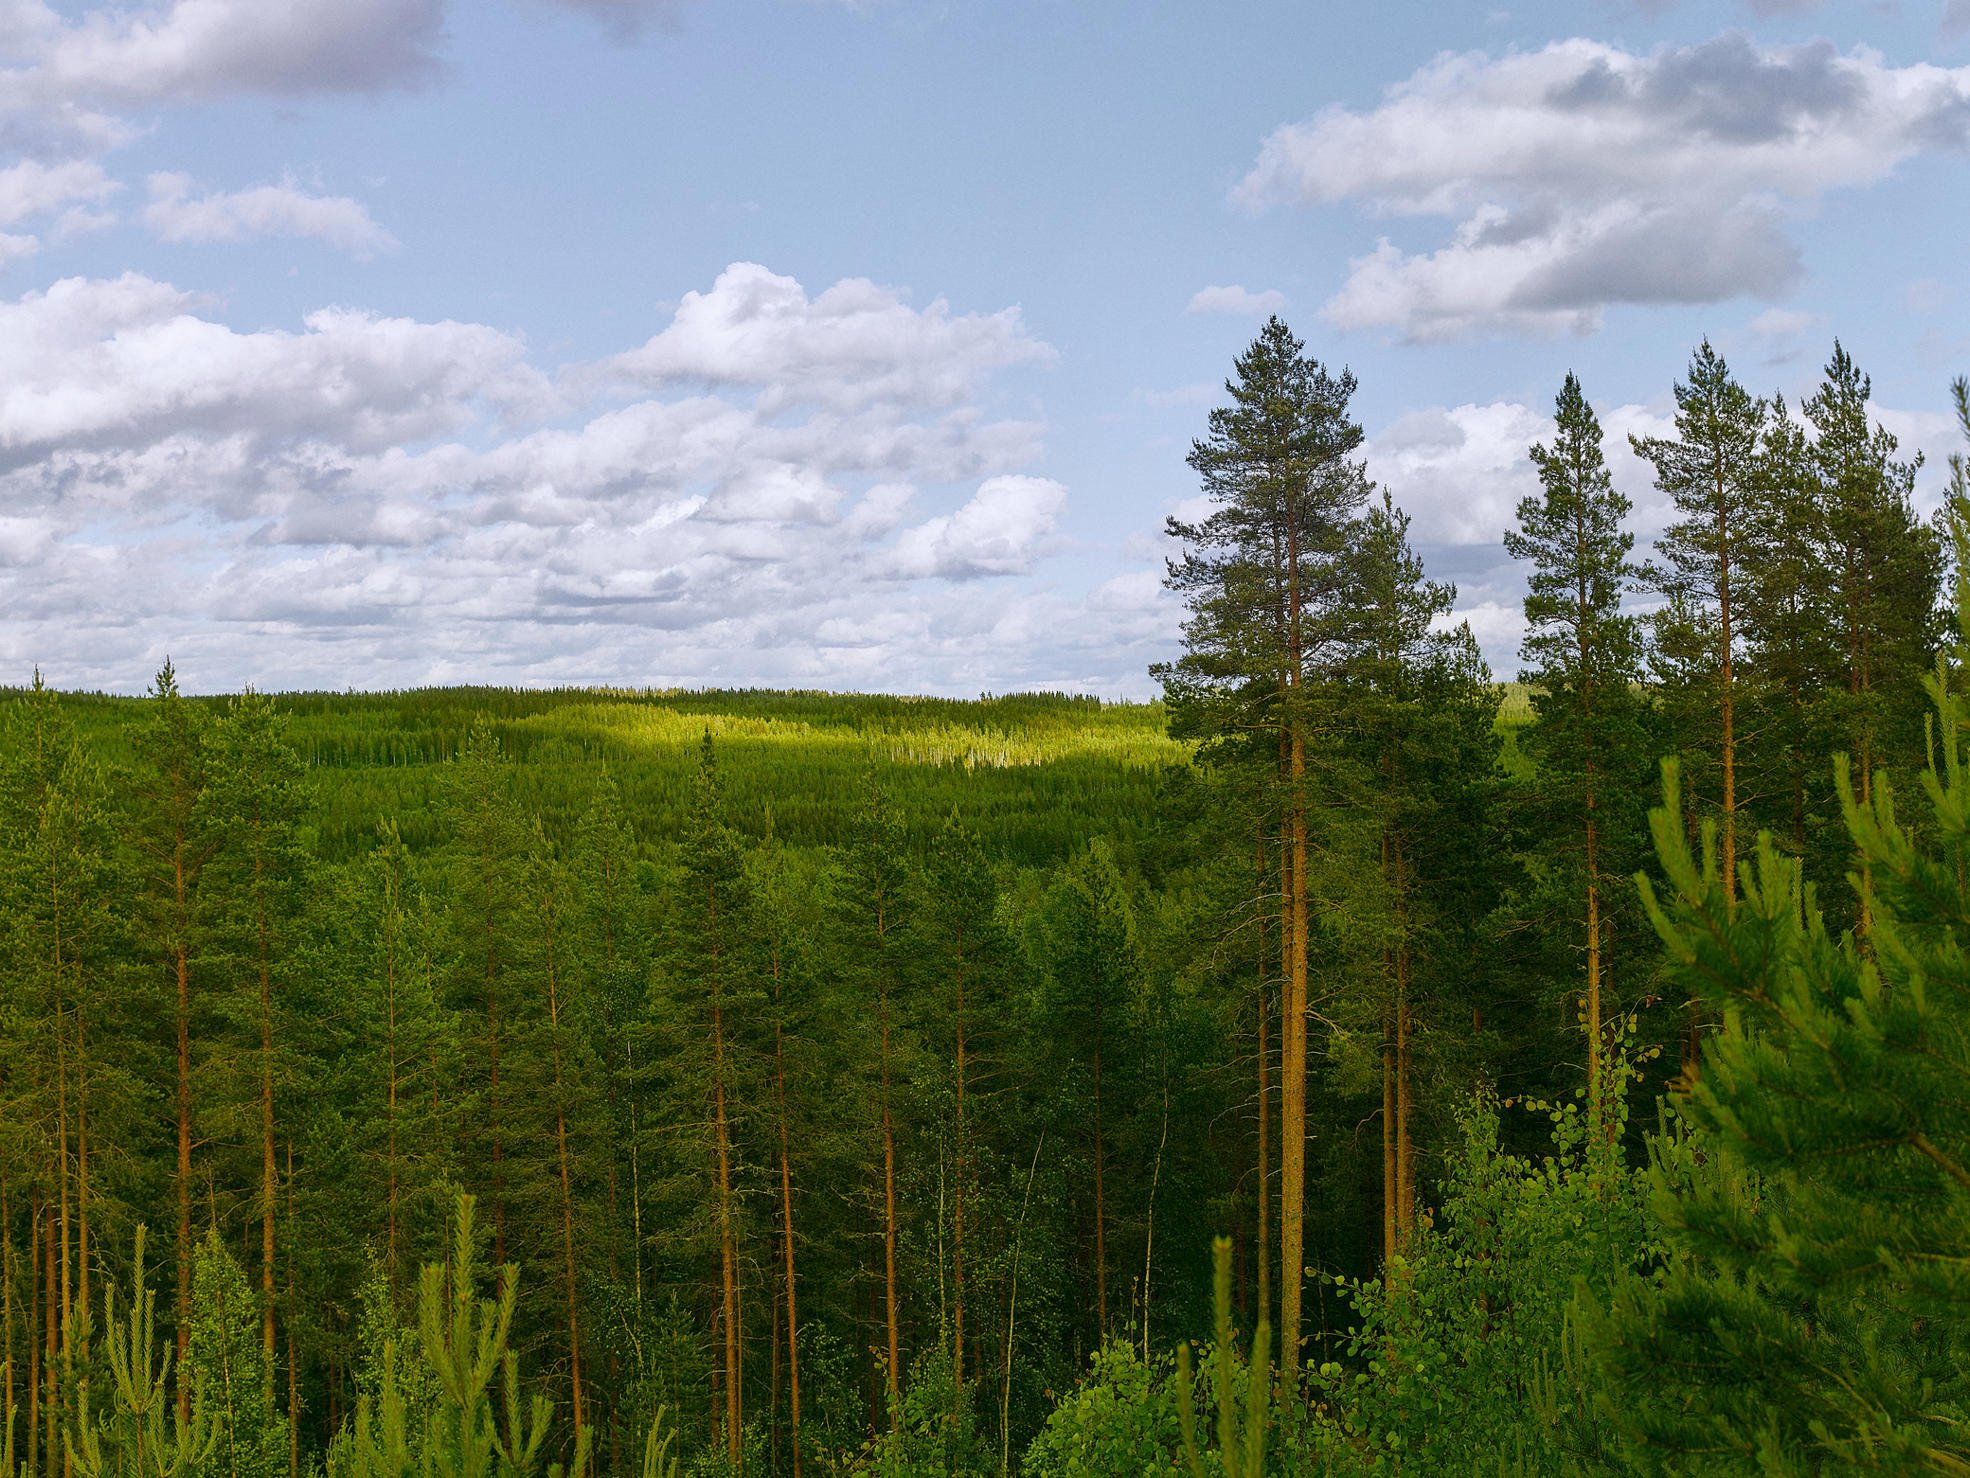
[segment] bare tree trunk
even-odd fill
[[[1386,1015],[1381,1055],[1382,1067],[1382,1133],[1383,1187],[1382,1210],[1383,1256],[1385,1268],[1393,1261],[1397,1251],[1397,1227],[1396,1204],[1398,1189],[1396,1142],[1397,1133],[1395,1028],[1394,1013],[1392,1009]]]
[[[298,1478],[300,1471],[298,1430],[300,1414],[296,1326],[296,1280],[294,1247],[296,1236],[295,1205],[295,1183],[293,1141],[291,1136],[286,1140],[285,1185],[288,1244],[286,1262],[286,1311],[287,1421],[289,1445],[289,1478]]]
[[[1284,1062],[1282,1066],[1281,1307],[1281,1358],[1289,1385],[1297,1382],[1300,1358],[1303,1277],[1305,1268],[1304,1227],[1308,986],[1306,869],[1307,861],[1307,822],[1302,788],[1305,772],[1304,740],[1296,722],[1289,739],[1289,811],[1290,857],[1285,872],[1288,971],[1285,986]]]
[[[1270,1316],[1270,1175],[1271,1155],[1270,1132],[1271,1103],[1268,1029],[1271,1004],[1267,988],[1266,883],[1265,846],[1262,826],[1257,855],[1260,902],[1258,916],[1257,1063],[1258,1073],[1256,1227],[1257,1287],[1258,1321],[1267,1321]]]
[[[777,950],[772,959],[775,999],[774,1042],[782,1228],[782,1246],[786,1312],[787,1363],[790,1409],[790,1432],[793,1478],[800,1478],[802,1460],[801,1437],[801,1406],[793,1207],[791,1189],[789,1132],[785,1075],[781,965]]]
[[[258,906],[257,951],[261,1048],[260,1101],[262,1178],[261,1191],[261,1277],[263,1377],[265,1403],[269,1411],[273,1410],[276,1344],[275,1317],[276,1253],[275,1243],[276,1169],[273,1037],[269,922],[263,900]],[[262,862],[257,856],[254,866],[257,897],[262,877]]]
[[[712,1016],[714,1059],[714,1101],[717,1156],[725,1394],[724,1421],[728,1460],[736,1467],[742,1457],[742,1406],[738,1266],[732,1200],[729,1129],[727,1113],[722,1005],[714,985]]]
[[[180,1374],[177,1393],[180,1412],[189,1413],[190,1390],[183,1376],[189,1351],[191,1280],[191,1174],[192,1131],[191,1106],[190,999],[187,945],[181,938],[174,949],[176,993],[176,1071],[177,1151],[175,1187],[178,1213],[177,1242],[176,1366]],[[182,865],[178,871],[178,902],[182,918],[185,899],[185,880]]]
[[[1093,1170],[1094,1192],[1096,1321],[1099,1340],[1106,1342],[1107,1335],[1104,1166],[1105,1150],[1103,1134],[1101,1032],[1097,1025],[1095,1050],[1093,1056]]]
[[[41,1248],[42,1193],[37,1189],[30,1198],[28,1232],[30,1263],[26,1308],[28,1323],[28,1418],[26,1432],[25,1464],[30,1473],[41,1472],[36,1462],[36,1452],[40,1434],[41,1391],[42,1305],[41,1289],[45,1279]]]
[[[892,1429],[900,1417],[900,1317],[897,1272],[898,1233],[895,1143],[891,1098],[890,1061],[890,1025],[886,988],[882,1008],[881,1041],[881,1130],[883,1142],[885,1215],[885,1314],[888,1358],[887,1385]]]
[[[561,1212],[565,1294],[571,1370],[572,1414],[577,1432],[587,1426],[582,1380],[576,1267],[574,1252],[572,1191],[560,1027],[554,929],[550,921],[547,931],[547,981],[552,1041],[552,1069],[555,1098],[556,1143]],[[724,1128],[721,1102],[721,1159]]]
[[[964,1390],[965,1290],[964,1240],[968,1158],[966,1086],[968,1073],[966,999],[966,968],[960,963],[956,976],[955,1046],[956,1050],[956,1168],[953,1197],[953,1324],[952,1339],[954,1383],[959,1390]]]

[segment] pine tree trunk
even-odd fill
[[[556,1142],[563,1250],[565,1303],[571,1366],[572,1417],[577,1432],[587,1427],[582,1380],[576,1268],[574,1249],[571,1173],[567,1131],[554,933],[550,922],[547,934],[547,981],[552,1041],[552,1069],[555,1100]],[[720,1137],[724,1132],[721,1104]]]
[[[398,1140],[399,1049],[397,1029],[398,1007],[396,989],[397,960],[395,918],[386,918],[385,955],[386,1061],[386,1230],[385,1269],[389,1288],[394,1299],[399,1289],[401,1234],[400,1230]]]
[[[295,1244],[297,1229],[295,1218],[295,1183],[293,1141],[290,1134],[285,1143],[287,1251],[286,1262],[286,1310],[287,1424],[289,1448],[289,1478],[297,1478],[300,1472],[299,1453],[299,1424],[300,1414],[296,1322],[296,1291]]]
[[[1285,872],[1287,915],[1284,931],[1288,960],[1285,999],[1284,1059],[1282,1081],[1281,1287],[1281,1357],[1289,1384],[1296,1383],[1299,1370],[1304,1266],[1304,1224],[1308,991],[1306,867],[1307,861],[1307,823],[1302,787],[1305,770],[1304,740],[1296,725],[1289,738],[1289,771],[1290,857]]]
[[[26,1306],[28,1326],[28,1418],[26,1432],[25,1464],[30,1473],[41,1472],[36,1462],[37,1445],[40,1441],[42,1317],[41,1289],[45,1279],[41,1250],[42,1193],[37,1189],[30,1198],[28,1232],[30,1262]]]
[[[7,1424],[7,1431],[0,1440],[11,1439],[13,1421],[18,1399],[16,1385],[15,1249],[12,1218],[11,1179],[0,1169],[0,1326],[4,1326],[4,1351],[0,1351],[0,1380],[4,1380],[4,1406],[0,1406],[0,1416]]]
[[[77,1079],[77,1253],[78,1295],[76,1303],[77,1318],[87,1326],[91,1323],[90,1271],[91,1253],[88,1106],[89,1085],[86,1022],[79,1000],[76,1009]]]
[[[45,1474],[52,1476],[61,1447],[58,1438],[58,1428],[61,1411],[60,1373],[58,1358],[58,1332],[60,1324],[60,1311],[57,1300],[58,1288],[58,1220],[55,1206],[45,1207],[44,1294],[43,1354],[42,1369],[45,1391],[42,1407],[44,1427]]]
[[[190,996],[187,946],[181,939],[175,947],[176,1013],[176,1066],[177,1150],[175,1187],[178,1214],[177,1241],[176,1368],[185,1372],[189,1349],[192,1239],[191,1224],[192,1127],[191,1110]],[[189,1414],[190,1389],[182,1376],[177,1383],[180,1412]],[[185,899],[185,882],[182,866],[178,873],[178,899],[181,918]]]
[[[262,862],[257,856],[254,865],[258,904],[257,935],[261,1062],[260,1084],[261,1158],[261,1294],[262,1312],[263,1394],[267,1411],[273,1411],[276,1358],[275,1301],[276,1272],[275,1211],[277,1192],[275,1133],[274,1069],[269,922],[261,889]]]
[[[1257,1016],[1256,1028],[1258,1083],[1256,1233],[1257,1291],[1258,1321],[1266,1321],[1270,1315],[1270,1126],[1271,1104],[1268,1030],[1271,1005],[1267,989],[1268,945],[1266,930],[1267,907],[1265,900],[1267,877],[1264,836],[1262,825],[1256,854],[1260,902],[1258,913]]]
[[[1397,1227],[1396,1206],[1398,1179],[1396,1150],[1395,1031],[1394,1013],[1392,1009],[1386,1014],[1381,1055],[1382,1071],[1382,1137],[1383,1143],[1382,1208],[1383,1258],[1385,1269],[1392,1263],[1397,1251]]]
[[[1096,1319],[1098,1337],[1104,1343],[1107,1337],[1104,1162],[1105,1155],[1102,1106],[1102,1057],[1099,1026],[1093,1058],[1093,1153]]]
[[[1595,823],[1590,818],[1587,829],[1588,884],[1587,891],[1587,987],[1585,999],[1585,1025],[1588,1050],[1588,1100],[1591,1112],[1598,1120],[1606,1111],[1602,1081],[1605,1040],[1602,1019],[1601,979],[1602,972],[1599,891],[1593,877],[1597,838]]]
[[[802,1460],[801,1437],[801,1405],[793,1207],[791,1188],[789,1132],[785,1073],[781,963],[777,949],[771,959],[774,987],[774,1058],[781,1202],[783,1272],[786,1310],[787,1365],[790,1412],[790,1438],[793,1478],[800,1478]]]
[[[961,962],[956,974],[955,1046],[956,1050],[956,1145],[957,1159],[953,1205],[953,1362],[954,1384],[961,1392],[965,1387],[965,1276],[964,1245],[968,1160],[967,1087],[968,1070],[967,969]],[[963,940],[960,932],[959,945],[962,952]]]
[[[1717,490],[1718,584],[1720,623],[1720,704],[1722,792],[1722,864],[1727,906],[1735,907],[1737,841],[1736,836],[1735,706],[1730,544],[1722,473],[1719,469]]]
[[[883,1142],[884,1176],[885,1314],[888,1358],[887,1385],[892,1430],[900,1419],[900,1316],[897,1273],[898,1233],[895,1142],[891,1098],[890,1061],[890,1027],[886,989],[881,1014],[881,1129]]]
[[[1398,969],[1401,985],[1396,1012],[1395,1088],[1397,1129],[1395,1139],[1396,1199],[1396,1231],[1399,1250],[1408,1251],[1413,1236],[1416,1214],[1415,1162],[1413,1128],[1413,1075],[1412,1052],[1413,1026],[1407,992],[1407,950],[1398,947]]]
[[[722,1006],[714,984],[712,1019],[714,1058],[714,1102],[717,1158],[724,1366],[724,1422],[728,1461],[736,1468],[742,1457],[742,1406],[738,1268],[733,1209]]]
[[[494,1261],[496,1266],[504,1266],[507,1260],[503,1152],[503,1128],[500,1099],[500,1037],[496,959],[491,934],[492,925],[489,918],[486,925],[486,995],[488,1022],[489,1086],[487,1109],[491,1139],[494,1233]]]

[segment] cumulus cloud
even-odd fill
[[[197,101],[244,92],[286,96],[346,92],[371,92],[423,82],[434,74],[444,11],[443,0],[184,0],[141,8],[98,7],[72,23],[62,22],[39,0],[18,4],[12,49],[29,63],[6,78],[16,92],[51,101],[93,100],[115,104]]]
[[[1515,522],[1518,501],[1536,490],[1536,475],[1526,452],[1533,443],[1550,441],[1556,430],[1550,411],[1512,400],[1412,410],[1374,432],[1363,448],[1369,471],[1413,517],[1418,541],[1449,546],[1496,544]],[[1615,485],[1635,503],[1635,527],[1646,536],[1665,524],[1668,511],[1655,505],[1649,469],[1630,452],[1627,437],[1673,435],[1673,421],[1668,414],[1640,405],[1597,406],[1604,433],[1604,450]]]
[[[1027,572],[1053,530],[1068,493],[1063,485],[1050,479],[1004,474],[985,481],[972,498],[952,514],[937,517],[904,531],[895,545],[893,569],[900,575],[965,579]]]
[[[953,314],[942,298],[916,310],[900,294],[864,279],[844,279],[810,300],[798,281],[745,261],[725,268],[709,291],[686,293],[668,326],[640,347],[605,362],[603,373],[647,388],[695,384],[763,393],[773,408],[792,403],[823,403],[843,407],[886,401],[915,406],[959,404],[991,372],[1011,364],[1052,358],[1052,351],[1029,334],[1016,307],[991,314]]]
[[[154,278],[70,279],[0,304],[0,665],[42,662],[63,681],[133,688],[167,651],[197,683],[408,683],[464,679],[909,686],[961,692],[1014,683],[1132,686],[1170,623],[1109,592],[1096,606],[1033,583],[1056,538],[1067,489],[1027,470],[1040,451],[1040,426],[990,412],[993,371],[1045,356],[1012,314],[968,315],[851,281],[810,296],[788,279],[740,266],[685,303],[640,351],[640,385],[615,360],[544,375],[518,339],[482,324],[416,322],[344,309],[316,311],[294,329],[236,330],[196,296]],[[775,308],[760,317],[727,302],[735,283],[764,283]],[[1029,652],[1009,654],[994,635],[1025,621],[1042,633]]]
[[[0,170],[0,226],[11,226],[32,216],[64,210],[75,205],[101,201],[119,188],[94,160],[70,160],[52,165],[32,159],[20,161]]]
[[[144,212],[145,222],[166,242],[203,244],[241,242],[268,236],[319,239],[364,261],[397,246],[395,238],[371,218],[365,206],[352,198],[309,194],[290,178],[277,185],[262,185],[238,191],[196,194],[193,180],[183,173],[157,172],[148,177],[149,203]]]
[[[1213,285],[1199,290],[1188,302],[1187,311],[1194,314],[1209,313],[1256,318],[1276,313],[1285,307],[1286,300],[1284,294],[1276,290],[1251,291],[1240,285],[1221,286]]]
[[[112,446],[128,453],[153,452],[171,437],[249,435],[276,444],[284,439],[327,438],[352,451],[372,452],[461,430],[472,423],[480,402],[508,408],[541,403],[548,393],[545,378],[525,363],[520,341],[485,326],[451,322],[425,323],[344,309],[320,309],[305,318],[303,332],[240,333],[199,314],[195,295],[131,272],[112,280],[67,279],[0,305],[0,463]]]
[[[1360,112],[1337,106],[1273,132],[1234,195],[1245,204],[1354,202],[1383,217],[1450,218],[1451,238],[1434,250],[1412,251],[1387,238],[1350,263],[1349,277],[1324,310],[1338,328],[1391,327],[1411,340],[1443,340],[1480,332],[1590,332],[1614,303],[1696,303],[1781,294],[1801,270],[1791,223],[1829,191],[1873,184],[1915,154],[1970,146],[1970,68],[1894,67],[1870,50],[1842,54],[1826,43],[1767,48],[1732,33],[1698,45],[1638,54],[1582,38],[1555,42],[1536,52],[1443,55],[1388,91],[1379,106]]]

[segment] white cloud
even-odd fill
[[[1277,313],[1285,307],[1286,299],[1283,293],[1271,289],[1253,292],[1240,285],[1219,286],[1213,285],[1199,290],[1189,301],[1186,311],[1194,314],[1211,313],[1245,317],[1261,317]]]
[[[936,517],[903,532],[896,543],[894,569],[903,576],[960,579],[1026,573],[1052,533],[1068,492],[1063,485],[1050,479],[1004,474],[985,481],[971,499],[952,514]]]
[[[318,239],[365,260],[396,247],[396,239],[373,220],[362,203],[347,197],[308,194],[290,178],[277,185],[262,185],[231,193],[215,192],[195,196],[192,178],[182,173],[158,172],[148,178],[149,203],[144,212],[145,221],[164,241],[205,244],[240,242],[268,236]]]
[[[116,103],[195,101],[242,93],[285,95],[373,91],[422,82],[434,74],[444,0],[175,0],[139,9],[98,7],[71,24],[56,23],[47,7],[39,4],[15,30],[14,48],[30,65],[10,78],[13,87],[46,100],[95,100]]]
[[[620,402],[621,364],[574,365],[557,385],[530,363],[521,342],[492,328],[323,309],[294,330],[237,331],[193,295],[154,279],[68,280],[0,305],[0,668],[41,661],[63,681],[134,688],[168,651],[196,685],[399,683],[471,679],[913,687],[960,693],[1018,681],[1142,690],[1141,667],[1167,641],[1171,623],[1126,601],[1051,595],[1031,572],[1054,547],[1067,489],[1025,470],[1039,452],[1039,426],[987,412],[991,368],[1045,355],[1010,314],[964,315],[850,282],[813,296],[758,269],[733,268],[721,280],[761,273],[782,309],[763,325],[743,314],[705,317],[719,287],[684,303],[656,338],[659,388]],[[1023,619],[1042,631],[1031,652],[1007,653],[992,633]]]
[[[1325,314],[1339,328],[1390,327],[1417,341],[1489,331],[1554,333],[1592,330],[1609,303],[1714,302],[1745,294],[1770,297],[1783,292],[1800,270],[1789,226],[1828,191],[1873,184],[1913,155],[1970,145],[1970,69],[1890,65],[1874,51],[1841,54],[1825,43],[1767,48],[1732,33],[1699,45],[1639,54],[1584,39],[1557,41],[1534,53],[1443,55],[1388,91],[1378,107],[1358,112],[1336,106],[1273,133],[1234,195],[1245,203],[1352,201],[1387,217],[1446,217],[1456,223],[1445,245],[1416,253],[1388,239],[1356,260]]]
[[[53,165],[29,158],[0,170],[0,226],[9,226],[36,215],[60,211],[76,205],[101,201],[119,188],[94,160],[69,160]]]
[[[544,402],[548,387],[514,338],[479,325],[388,318],[346,309],[320,309],[305,318],[305,332],[241,333],[198,315],[194,296],[136,273],[105,281],[69,278],[0,306],[0,456],[73,453],[83,448],[153,449],[172,436],[332,439],[341,446],[366,453],[460,430],[472,423],[479,402],[511,408]]]
[[[897,293],[864,279],[844,279],[810,300],[798,281],[743,261],[722,271],[708,292],[686,292],[669,325],[642,346],[607,362],[603,371],[623,381],[654,388],[696,384],[761,391],[774,407],[797,403],[850,407],[886,400],[913,406],[956,405],[967,398],[987,374],[1014,363],[1050,360],[1053,351],[1029,335],[1016,307],[991,314],[952,314],[942,298],[915,310]]]
[[[1362,451],[1370,473],[1414,517],[1414,535],[1419,542],[1449,546],[1500,544],[1504,530],[1515,525],[1518,501],[1537,491],[1537,476],[1527,452],[1533,443],[1550,441],[1556,428],[1549,412],[1512,401],[1423,408],[1403,414],[1373,433]],[[1649,469],[1629,450],[1628,435],[1655,436],[1674,433],[1671,417],[1656,408],[1627,404],[1597,409],[1603,428],[1603,449],[1614,484],[1635,504],[1634,526],[1644,538],[1666,522],[1667,508],[1658,506]]]

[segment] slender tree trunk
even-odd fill
[[[91,1319],[90,1265],[91,1256],[88,1097],[89,1085],[86,1019],[79,1000],[76,1006],[77,1079],[77,1269],[78,1295],[76,1305],[77,1317],[87,1325]]]
[[[1604,1100],[1602,1062],[1605,1049],[1601,989],[1602,983],[1601,924],[1597,881],[1598,829],[1592,806],[1592,776],[1590,767],[1588,814],[1586,827],[1587,907],[1587,985],[1585,1001],[1585,1024],[1588,1049],[1588,1100],[1591,1113],[1598,1118],[1603,1115],[1607,1106]]]
[[[964,1244],[968,1155],[966,1086],[968,1073],[966,997],[967,971],[961,963],[956,973],[955,1045],[956,1049],[956,1168],[953,1197],[953,1324],[952,1339],[954,1383],[959,1390],[964,1390],[965,1288]]]
[[[52,1475],[61,1449],[58,1438],[58,1427],[62,1406],[58,1352],[58,1332],[60,1324],[60,1311],[57,1300],[58,1288],[58,1220],[55,1206],[51,1205],[45,1208],[44,1292],[45,1300],[42,1371],[46,1389],[42,1407],[44,1430],[45,1474]]]
[[[1141,1298],[1142,1320],[1141,1339],[1144,1365],[1150,1362],[1154,1220],[1157,1195],[1160,1184],[1160,1172],[1169,1133],[1169,1103],[1167,1060],[1164,1064],[1161,1127],[1159,1140],[1153,1163],[1145,1223],[1145,1247]]]
[[[1413,1080],[1412,1051],[1413,1025],[1407,991],[1407,950],[1398,948],[1398,970],[1402,985],[1396,1010],[1396,1043],[1395,1060],[1396,1124],[1395,1148],[1397,1197],[1396,1204],[1396,1231],[1399,1248],[1407,1251],[1413,1236],[1416,1214],[1415,1165],[1413,1130]]]
[[[180,1411],[189,1414],[190,1389],[184,1377],[189,1348],[191,1300],[191,1175],[192,1130],[190,1024],[190,995],[187,945],[181,938],[174,949],[176,996],[176,1069],[177,1151],[175,1188],[178,1214],[177,1241],[176,1368],[182,1374],[176,1385]],[[178,901],[182,918],[185,894],[185,881],[182,866],[178,873]]]
[[[300,1404],[296,1325],[297,1304],[296,1295],[295,1243],[296,1239],[294,1149],[291,1135],[285,1140],[285,1188],[287,1240],[285,1277],[286,1283],[285,1335],[287,1388],[287,1426],[289,1450],[289,1478],[299,1478],[299,1440]]]
[[[264,1400],[269,1411],[273,1411],[276,1356],[275,1301],[276,1273],[275,1216],[277,1193],[270,929],[262,889],[262,862],[257,856],[254,865],[256,898],[260,898],[257,921],[257,953],[261,1049],[260,1073],[261,1169],[261,1285]]]
[[[881,1129],[883,1142],[885,1215],[885,1313],[888,1363],[887,1386],[892,1430],[900,1418],[900,1315],[897,1272],[898,1233],[895,1140],[891,1098],[890,1057],[890,1024],[886,986],[882,1006],[881,1041]]]
[[[714,1058],[714,1102],[717,1157],[725,1395],[724,1421],[728,1460],[736,1467],[742,1458],[741,1343],[739,1321],[739,1273],[733,1212],[722,1005],[714,984],[712,1015]]]
[[[1256,1030],[1258,1082],[1256,1227],[1257,1294],[1258,1321],[1267,1321],[1270,1316],[1270,1178],[1271,1156],[1270,1132],[1271,1104],[1268,1028],[1271,1004],[1267,987],[1268,943],[1266,930],[1267,908],[1267,875],[1264,829],[1262,824],[1257,846],[1257,869],[1260,902],[1257,918],[1258,945]]]
[[[790,1154],[783,1030],[784,1007],[781,961],[776,949],[771,962],[774,986],[774,1057],[781,1202],[783,1274],[786,1309],[787,1366],[790,1410],[790,1438],[793,1478],[800,1478],[802,1459],[801,1436],[801,1406],[793,1203],[791,1193]]]
[[[1307,822],[1302,788],[1305,771],[1304,741],[1296,723],[1289,741],[1289,809],[1290,857],[1285,871],[1287,911],[1284,931],[1288,944],[1282,1083],[1281,1288],[1281,1357],[1289,1384],[1297,1382],[1300,1358],[1302,1291],[1305,1264],[1304,1225],[1308,988],[1306,868],[1307,860]]]
[[[1107,1336],[1104,1163],[1105,1155],[1103,1128],[1101,1032],[1097,1025],[1095,1050],[1093,1056],[1093,1174],[1094,1188],[1096,1324],[1099,1339],[1105,1343]]]
[[[6,1423],[5,1441],[11,1444],[14,1418],[18,1402],[16,1383],[15,1249],[12,1218],[11,1181],[5,1171],[0,1171],[0,1323],[4,1328],[4,1353],[0,1353],[0,1377],[4,1382],[4,1407],[0,1407]]]
[[[1737,840],[1736,836],[1735,711],[1732,592],[1731,587],[1732,568],[1728,525],[1726,516],[1723,475],[1718,470],[1717,531],[1719,553],[1718,584],[1720,623],[1719,647],[1722,792],[1722,861],[1727,906],[1735,908]]]
[[[42,1310],[41,1288],[45,1280],[41,1249],[42,1193],[37,1189],[30,1198],[28,1232],[30,1263],[26,1307],[28,1326],[28,1418],[26,1432],[25,1464],[31,1473],[42,1472],[35,1459],[40,1436],[41,1386]]]
[[[487,921],[486,995],[488,1019],[489,1074],[488,1112],[491,1142],[494,1230],[494,1260],[496,1266],[504,1266],[506,1262],[503,1138],[500,1097],[500,1038],[496,959],[491,935],[492,925],[490,917]]]
[[[557,1158],[561,1211],[564,1283],[571,1368],[572,1416],[577,1432],[587,1427],[582,1379],[576,1267],[574,1252],[572,1191],[559,1012],[554,930],[550,923],[547,933],[547,980],[552,1046],[551,1061],[554,1087]],[[721,1099],[720,1112],[721,1161],[723,1157],[724,1128]]]
[[[401,1234],[399,1208],[398,1117],[399,1068],[396,979],[397,962],[394,918],[386,918],[385,963],[386,1049],[386,1234],[385,1267],[387,1280],[393,1297],[399,1292]]]
[[[1009,1474],[1010,1426],[1009,1410],[1016,1335],[1016,1303],[1024,1227],[1038,1164],[1045,1136],[1043,1131],[1037,1141],[1024,1192],[1015,1231],[1008,1297],[1001,1410],[1001,1434],[1002,1442],[1001,1475]]]
[[[1382,1209],[1383,1259],[1385,1268],[1393,1261],[1397,1250],[1397,1221],[1395,1209],[1398,1182],[1396,1150],[1395,1031],[1394,1011],[1390,1009],[1384,1017],[1384,1034],[1381,1052],[1382,1074]]]

